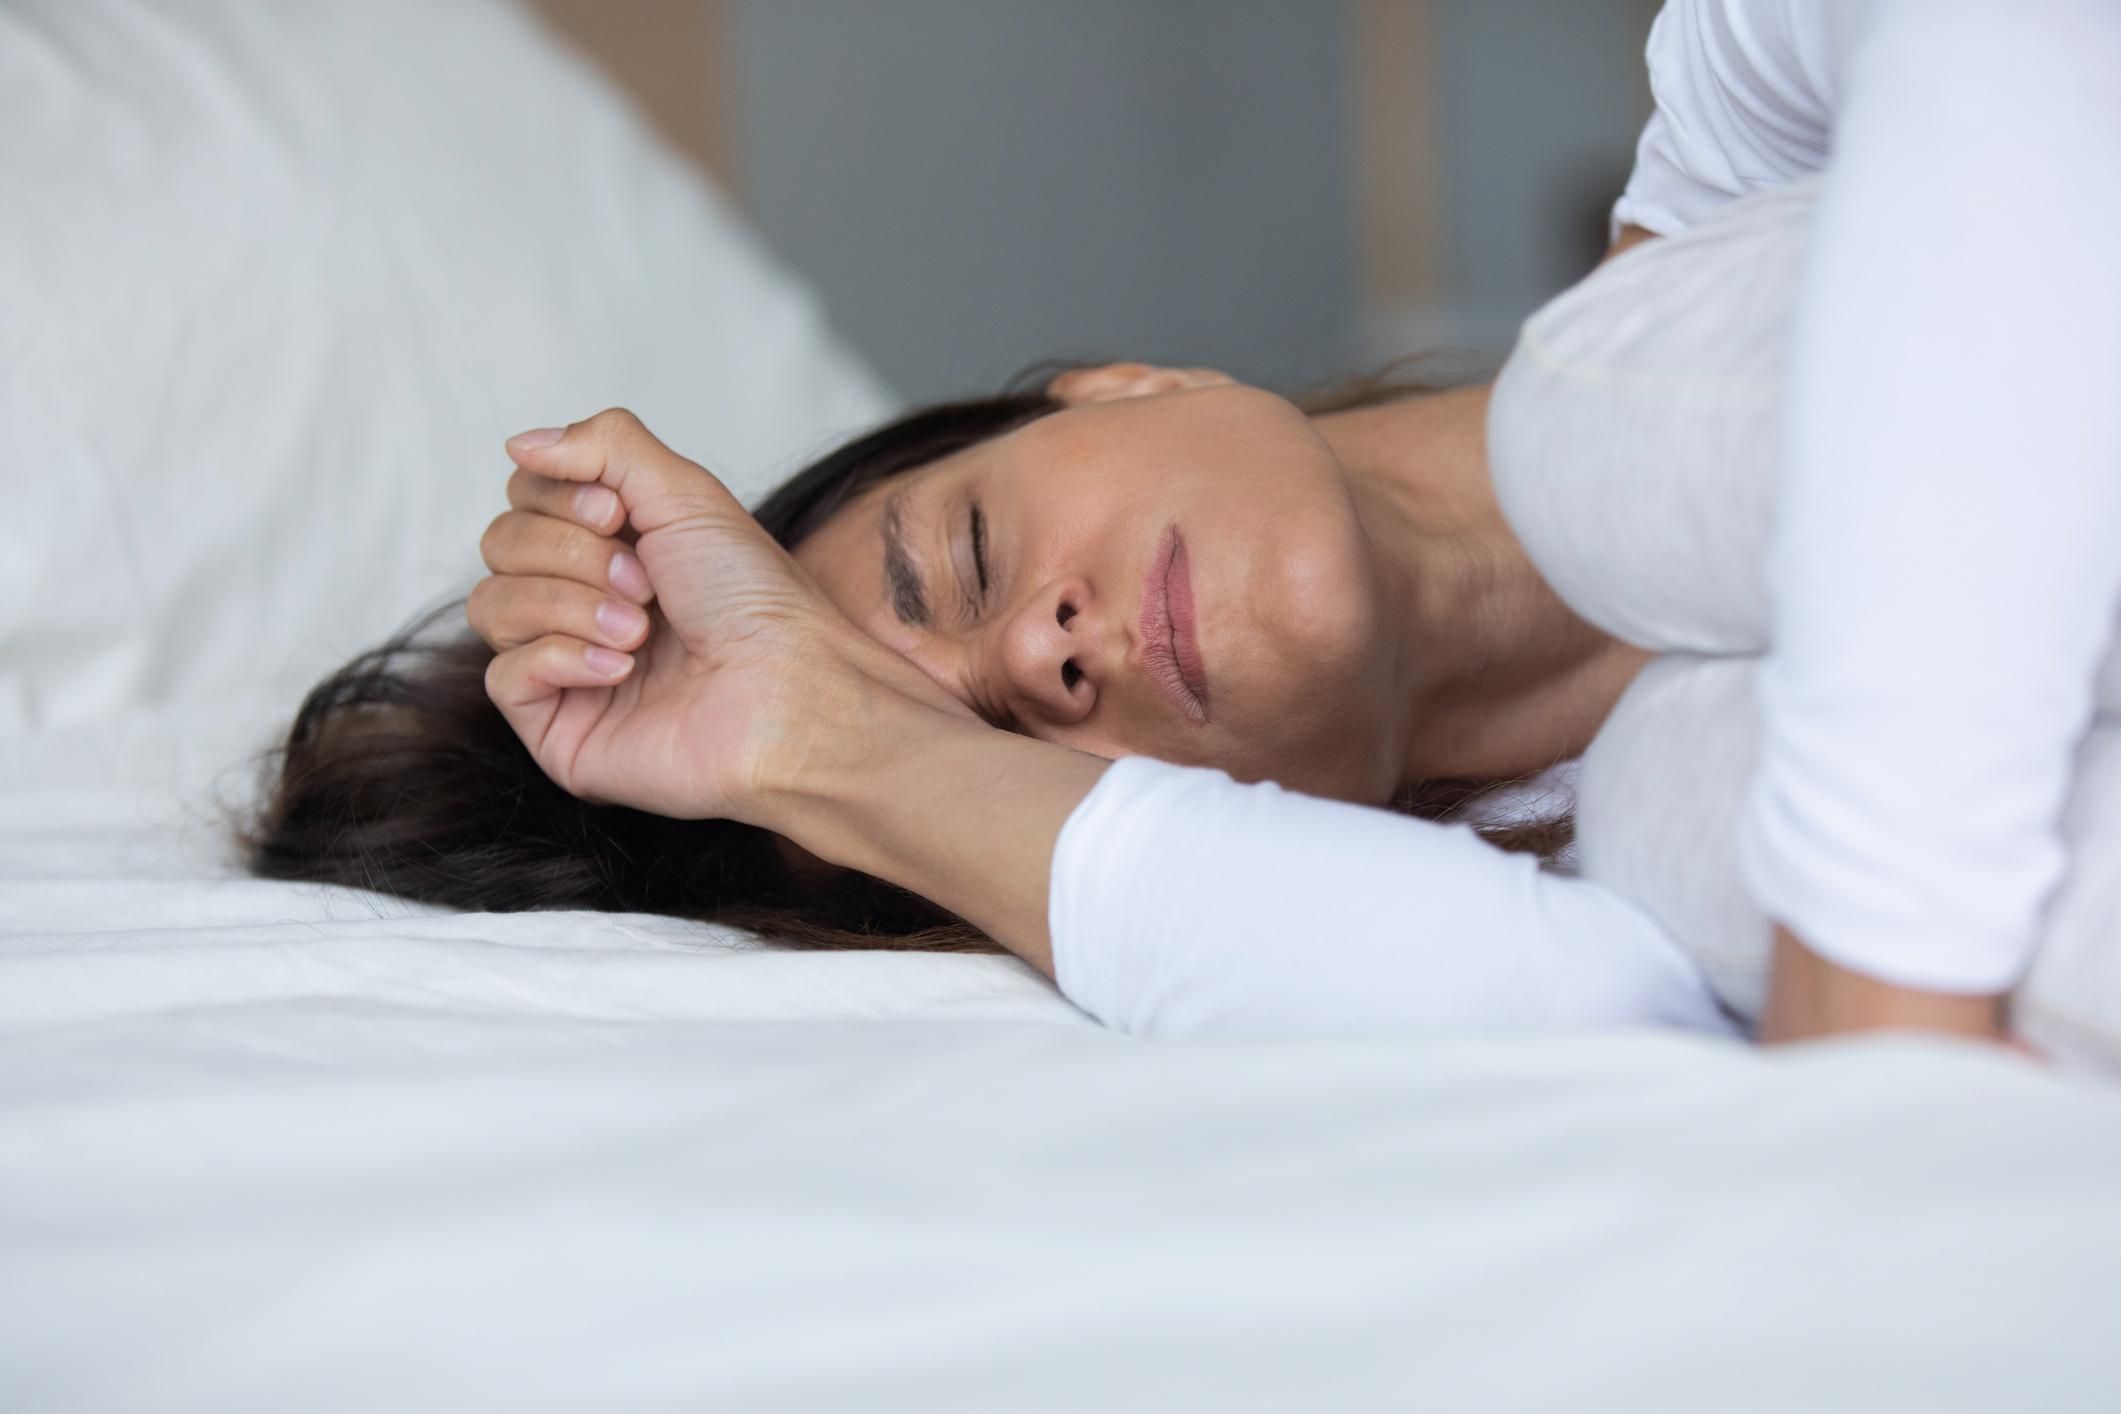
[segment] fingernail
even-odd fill
[[[645,616],[635,607],[608,600],[599,604],[595,612],[596,621],[600,629],[611,638],[620,640],[629,639],[644,625]]]
[[[623,550],[613,555],[608,568],[608,576],[613,586],[630,597],[647,597],[651,592],[651,586],[644,568],[636,557]]]
[[[565,434],[566,428],[541,428],[524,432],[509,438],[506,445],[512,450],[529,451],[549,446],[562,438]]]
[[[618,505],[616,494],[606,488],[592,485],[582,487],[574,495],[574,505],[578,516],[586,523],[600,525],[606,522]]]
[[[591,645],[585,648],[584,657],[591,670],[602,676],[613,677],[625,671],[630,662],[630,656],[604,647]]]

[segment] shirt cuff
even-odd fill
[[[1940,919],[1932,899],[1920,897],[1910,881],[1891,879],[1866,864],[1862,848],[1837,843],[1837,829],[1807,824],[1831,818],[1857,842],[1877,826],[1860,827],[1853,811],[1816,799],[1800,812],[1777,787],[1771,772],[1765,770],[1752,789],[1738,831],[1739,862],[1744,879],[1761,911],[1793,933],[1808,950],[1841,967],[1896,986],[1951,994],[1984,995],[2013,991],[2028,970],[2038,942],[2037,932],[1996,920]]]
[[[1123,932],[1111,915],[1130,896],[1129,863],[1154,857],[1151,840],[1131,838],[1144,830],[1150,812],[1136,807],[1143,798],[1174,779],[1201,772],[1201,768],[1179,766],[1145,757],[1124,757],[1115,761],[1067,818],[1056,840],[1050,868],[1048,923],[1056,985],[1071,1002],[1107,1026],[1120,1026],[1116,1013],[1122,990]]]

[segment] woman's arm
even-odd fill
[[[2059,821],[2121,600],[2121,264],[2112,256],[2121,198],[2121,11],[2097,0],[2020,3],[1874,3],[1832,60],[1834,161],[1800,298],[1788,385],[1790,417],[1771,566],[1775,643],[1762,677],[1764,749],[1741,836],[1743,864],[1758,899],[1785,925],[1767,1031],[1789,1038],[1876,1023],[1992,1028],[1990,998],[2018,982],[2035,947],[2042,910],[2066,863]]]
[[[1773,550],[1774,647],[1762,679],[1765,746],[1740,837],[1748,881],[1780,928],[1765,1037],[1781,1040],[1887,1024],[1991,1034],[2000,1026],[1999,998],[2029,961],[2043,904],[2064,866],[2058,819],[2121,588],[2121,278],[2107,248],[2120,213],[2120,14],[2100,0],[2042,0],[2004,7],[1972,0],[1672,0],[1653,27],[1648,59],[1657,106],[1614,220],[1672,234],[1732,197],[1833,165],[1801,297],[1788,388],[1790,415]]]
[[[1051,905],[1057,977],[1070,998],[1112,1026],[1136,1032],[1322,1032],[1360,1028],[1518,1028],[1653,1024],[1729,1030],[1702,975],[1652,919],[1604,886],[1547,872],[1529,855],[1502,852],[1465,825],[1446,825],[1286,791],[1271,783],[1239,784],[1220,771],[1135,759],[1120,760],[1070,818],[1055,845]]]
[[[1124,1032],[1288,1034],[1362,1029],[1663,1024],[1730,1030],[1703,979],[1650,918],[1601,886],[1544,872],[1531,857],[1501,853],[1463,826],[1449,827],[1140,758],[1104,761],[886,700],[831,752],[808,754],[800,777],[777,791],[771,821],[814,854],[910,887],[974,922],[1055,978],[1070,1001]]]

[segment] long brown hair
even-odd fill
[[[494,651],[464,627],[464,597],[428,609],[385,641],[332,672],[305,696],[283,741],[261,753],[261,803],[232,826],[251,872],[260,877],[353,886],[469,910],[501,912],[558,909],[656,913],[745,928],[797,947],[1000,952],[980,931],[919,895],[853,870],[797,875],[769,833],[730,821],[669,819],[622,806],[590,804],[568,794],[546,776],[485,693],[485,673]],[[998,396],[930,406],[899,417],[806,466],[757,505],[752,514],[775,540],[791,550],[867,487],[1023,426],[1062,407],[1041,391],[1009,391]],[[1401,792],[1392,808],[1429,818],[1449,818],[1498,782],[1440,781]],[[1566,815],[1524,824],[1478,827],[1496,845],[1552,857],[1573,835]],[[1307,411],[1342,410],[1427,391],[1421,386],[1375,378],[1307,401]],[[1015,381],[1043,387],[1050,365]]]

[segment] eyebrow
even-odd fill
[[[891,493],[884,503],[882,532],[884,545],[884,565],[887,595],[898,618],[908,626],[925,627],[931,622],[930,611],[918,571],[906,551],[901,510],[904,494],[902,490]]]

